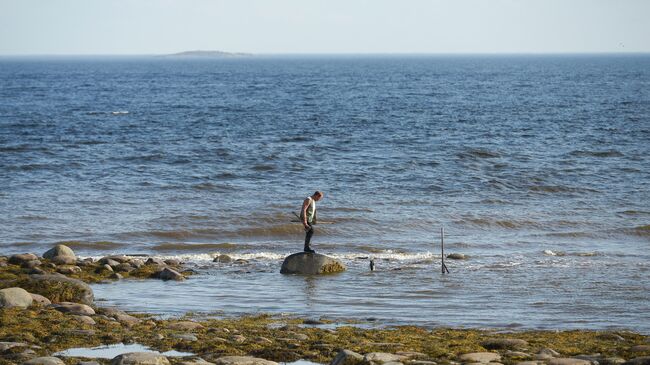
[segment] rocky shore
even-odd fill
[[[267,365],[304,359],[318,363],[336,365],[433,365],[440,364],[511,365],[650,365],[650,337],[627,331],[519,331],[510,333],[477,330],[437,328],[431,329],[409,326],[367,329],[351,325],[336,325],[325,319],[307,319],[267,316],[243,317],[232,319],[207,318],[188,315],[182,318],[163,319],[145,314],[126,313],[118,309],[98,306],[88,284],[120,279],[185,280],[192,272],[184,269],[181,262],[142,257],[110,256],[97,260],[77,258],[72,250],[65,246],[59,245],[39,256],[31,253],[0,257],[0,364],[58,365],[63,364],[95,365],[100,364]],[[69,357],[54,354],[72,348],[88,348],[110,344],[139,344],[160,352],[175,350],[193,354],[185,356],[167,356],[153,352],[124,353],[112,359]]]

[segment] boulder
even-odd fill
[[[198,339],[195,335],[191,334],[173,334],[169,336],[172,338],[173,338],[191,342],[198,341]]]
[[[478,352],[476,353],[469,353],[461,355],[459,358],[462,362],[469,363],[484,363],[500,361],[502,357],[498,353],[488,352]]]
[[[408,358],[407,357],[388,353],[374,352],[365,355],[363,359],[367,363],[376,363],[383,364],[393,362],[400,362]]]
[[[278,363],[259,358],[248,356],[227,356],[219,358],[214,362],[218,365],[278,365]]]
[[[31,296],[33,300],[33,304],[37,304],[42,306],[46,306],[51,304],[51,301],[47,298],[41,295],[37,294],[30,293]]]
[[[64,266],[60,266],[57,268],[57,272],[62,274],[67,275],[78,273],[82,271],[80,267],[76,266],[68,265],[62,265]]]
[[[98,261],[99,265],[109,264],[111,267],[120,263],[125,263],[130,261],[130,258],[126,256],[122,255],[111,255],[113,256],[108,256],[100,258]]]
[[[24,254],[15,254],[10,257],[8,261],[9,264],[20,265],[24,263],[25,262],[31,261],[38,260],[38,257],[35,255],[30,253],[26,253]]]
[[[30,346],[26,343],[18,342],[0,342],[0,354],[5,352],[10,349],[15,348],[19,348],[26,347]]]
[[[63,301],[77,302],[89,305],[93,303],[94,299],[94,295],[92,290],[88,284],[76,279],[66,277],[62,275],[49,274],[43,275],[30,275],[28,279],[18,280],[17,285],[31,292],[42,295],[54,302]]]
[[[51,259],[52,263],[53,263],[57,265],[75,265],[77,261],[76,258],[68,256],[58,256]]]
[[[286,257],[282,265],[280,272],[284,274],[303,274],[310,275],[336,273],[341,272],[346,270],[346,267],[339,261],[333,258],[321,254],[313,253],[299,252]]]
[[[23,365],[65,365],[65,363],[60,359],[56,357],[49,356],[47,357],[42,357],[34,358],[23,363]]]
[[[549,360],[548,359],[548,364],[551,365],[591,365],[591,361],[574,358],[553,358]]]
[[[83,304],[67,302],[63,302],[56,304],[52,304],[51,307],[63,313],[86,316],[94,315],[95,312],[90,306]]]
[[[130,272],[134,270],[134,268],[131,264],[127,263],[121,263],[112,268],[115,270],[113,271],[120,272]]]
[[[168,259],[164,260],[164,263],[171,266],[179,266],[181,263],[181,261],[177,259]]]
[[[158,275],[159,278],[166,281],[171,280],[181,281],[185,279],[182,274],[181,274],[175,270],[168,268],[164,268]]]
[[[78,323],[88,325],[94,325],[97,323],[92,318],[86,315],[72,315],[71,317],[75,319]]]
[[[213,259],[213,262],[224,263],[228,263],[232,262],[232,258],[228,255],[224,254],[221,254]]]
[[[23,268],[32,269],[42,264],[40,260],[32,260],[30,261],[24,261],[19,265]]]
[[[67,246],[60,244],[59,244],[47,251],[43,254],[43,258],[49,259],[51,260],[55,258],[56,257],[71,257],[75,259],[76,261],[76,257],[72,249],[71,249]]]
[[[146,260],[145,265],[153,265],[162,266],[166,266],[165,262],[162,259],[158,258],[151,257]]]
[[[21,288],[17,287],[11,287],[13,288],[0,289],[0,308],[10,308],[15,307],[26,308],[32,305],[33,301],[31,294],[25,290]]]
[[[204,328],[200,323],[189,321],[178,321],[180,322],[175,322],[168,325],[167,328],[174,330],[187,331],[191,331]]]
[[[169,365],[170,363],[168,359],[163,355],[158,353],[148,352],[135,352],[131,353],[127,353],[119,355],[112,359],[110,363],[112,365]]]
[[[624,363],[624,365],[650,365],[650,356],[645,356],[641,357],[637,357],[627,361],[627,362]]]
[[[362,363],[364,358],[362,355],[353,351],[345,349],[341,349],[338,353],[334,359],[330,363],[330,365],[354,365]]]
[[[489,350],[510,349],[508,350],[519,349],[525,347],[529,344],[527,341],[519,339],[505,338],[492,338],[481,342],[481,346]]]

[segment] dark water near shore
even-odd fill
[[[203,60],[152,58],[0,59],[0,253],[42,252],[54,243],[64,241],[82,255],[95,256],[122,252],[182,257],[201,273],[185,283],[124,283],[96,286],[97,296],[130,309],[166,313],[221,311],[230,314],[270,311],[315,316],[377,318],[378,322],[523,328],[628,328],[650,332],[650,143],[650,56],[279,57]],[[318,188],[326,192],[318,216],[333,223],[319,226],[313,242],[317,250],[342,258],[351,270],[339,276],[313,279],[281,276],[278,271],[283,256],[301,247],[302,228],[291,220],[303,198]],[[438,272],[439,228],[446,227],[448,251],[469,254],[470,260],[449,262],[452,275],[442,278]],[[210,259],[220,252],[251,261],[245,266],[212,264]],[[377,258],[379,271],[371,274],[361,256]]]

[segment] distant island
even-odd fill
[[[213,58],[236,57],[247,57],[252,56],[252,54],[246,53],[234,53],[221,51],[207,50],[195,50],[191,51],[187,51],[171,54],[165,55],[163,56],[170,57],[190,57]]]

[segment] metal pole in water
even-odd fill
[[[442,274],[449,273],[449,271],[446,266],[444,262],[445,255],[444,254],[444,227],[441,227],[441,270]]]

